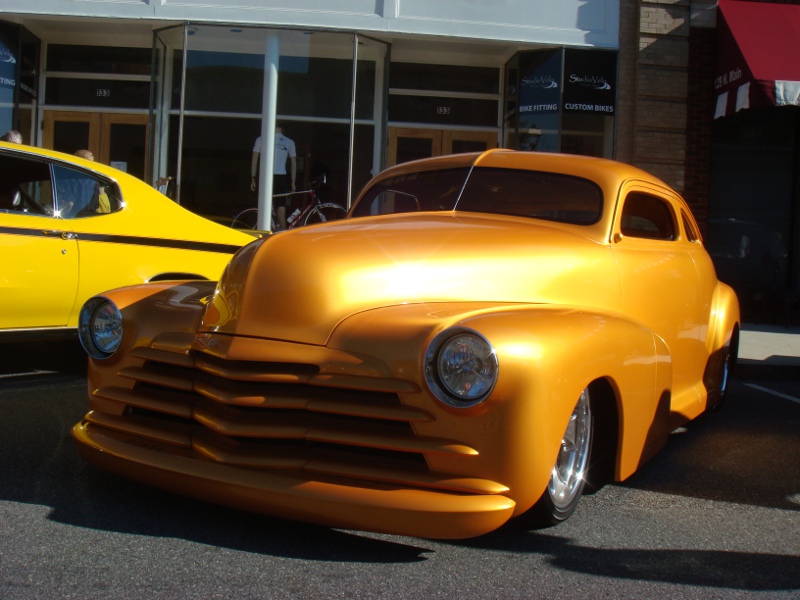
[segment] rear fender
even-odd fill
[[[706,341],[707,362],[703,377],[703,383],[706,390],[706,408],[716,406],[720,401],[724,392],[724,384],[723,379],[735,370],[738,352],[738,334],[740,326],[740,313],[738,299],[732,288],[720,281],[716,288],[712,303],[711,316]],[[729,353],[729,372],[725,373],[725,359]]]
[[[732,332],[739,327],[741,320],[738,299],[733,289],[725,283],[718,282],[713,297],[709,328],[706,339],[706,348],[709,356],[713,354],[728,344],[731,339]]]

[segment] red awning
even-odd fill
[[[736,0],[718,0],[717,43],[717,65],[715,79],[716,110],[715,118],[731,115],[740,110],[752,107],[800,105],[800,5],[777,4]]]

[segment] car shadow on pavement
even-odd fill
[[[514,553],[532,553],[550,555],[548,561],[552,566],[567,571],[604,577],[736,590],[757,591],[795,590],[800,587],[800,557],[774,554],[715,550],[628,548],[624,549],[602,548],[585,546],[563,537],[534,532],[527,534],[513,528],[504,528],[475,540],[471,540],[458,544],[481,549]]]
[[[800,405],[751,389],[741,381],[734,381],[721,407],[703,415],[672,432],[664,449],[621,485],[628,488],[648,490],[652,492],[800,512]]]

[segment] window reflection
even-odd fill
[[[255,140],[261,133],[261,117],[264,80],[265,40],[277,32],[263,29],[189,25],[187,37],[185,95],[181,103],[183,57],[182,36],[161,32],[157,37],[171,48],[165,54],[165,65],[171,65],[171,75],[163,78],[170,91],[163,97],[166,105],[155,107],[158,116],[168,121],[168,150],[157,170],[160,174],[179,174],[177,199],[185,208],[225,224],[240,211],[257,205],[257,194],[251,191],[251,157]],[[280,41],[277,106],[277,114],[286,135],[295,141],[297,152],[297,190],[307,189],[311,180],[325,172],[328,185],[317,191],[322,200],[348,206],[349,189],[359,189],[380,167],[380,155],[376,153],[376,139],[384,116],[376,101],[383,93],[386,45],[372,40],[359,41],[356,75],[355,122],[350,121],[353,96],[353,34],[288,31],[277,31]]]

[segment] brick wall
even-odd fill
[[[690,57],[688,75],[685,187],[683,193],[701,227],[705,231],[710,193],[710,182],[712,131],[714,100],[712,81],[714,76],[716,44],[716,30],[707,28],[692,28],[690,35]]]
[[[618,105],[616,159],[641,167],[659,177],[685,196],[703,227],[706,219],[708,201],[713,91],[712,86],[715,55],[714,36],[716,5],[715,0],[620,0],[620,84]]]

